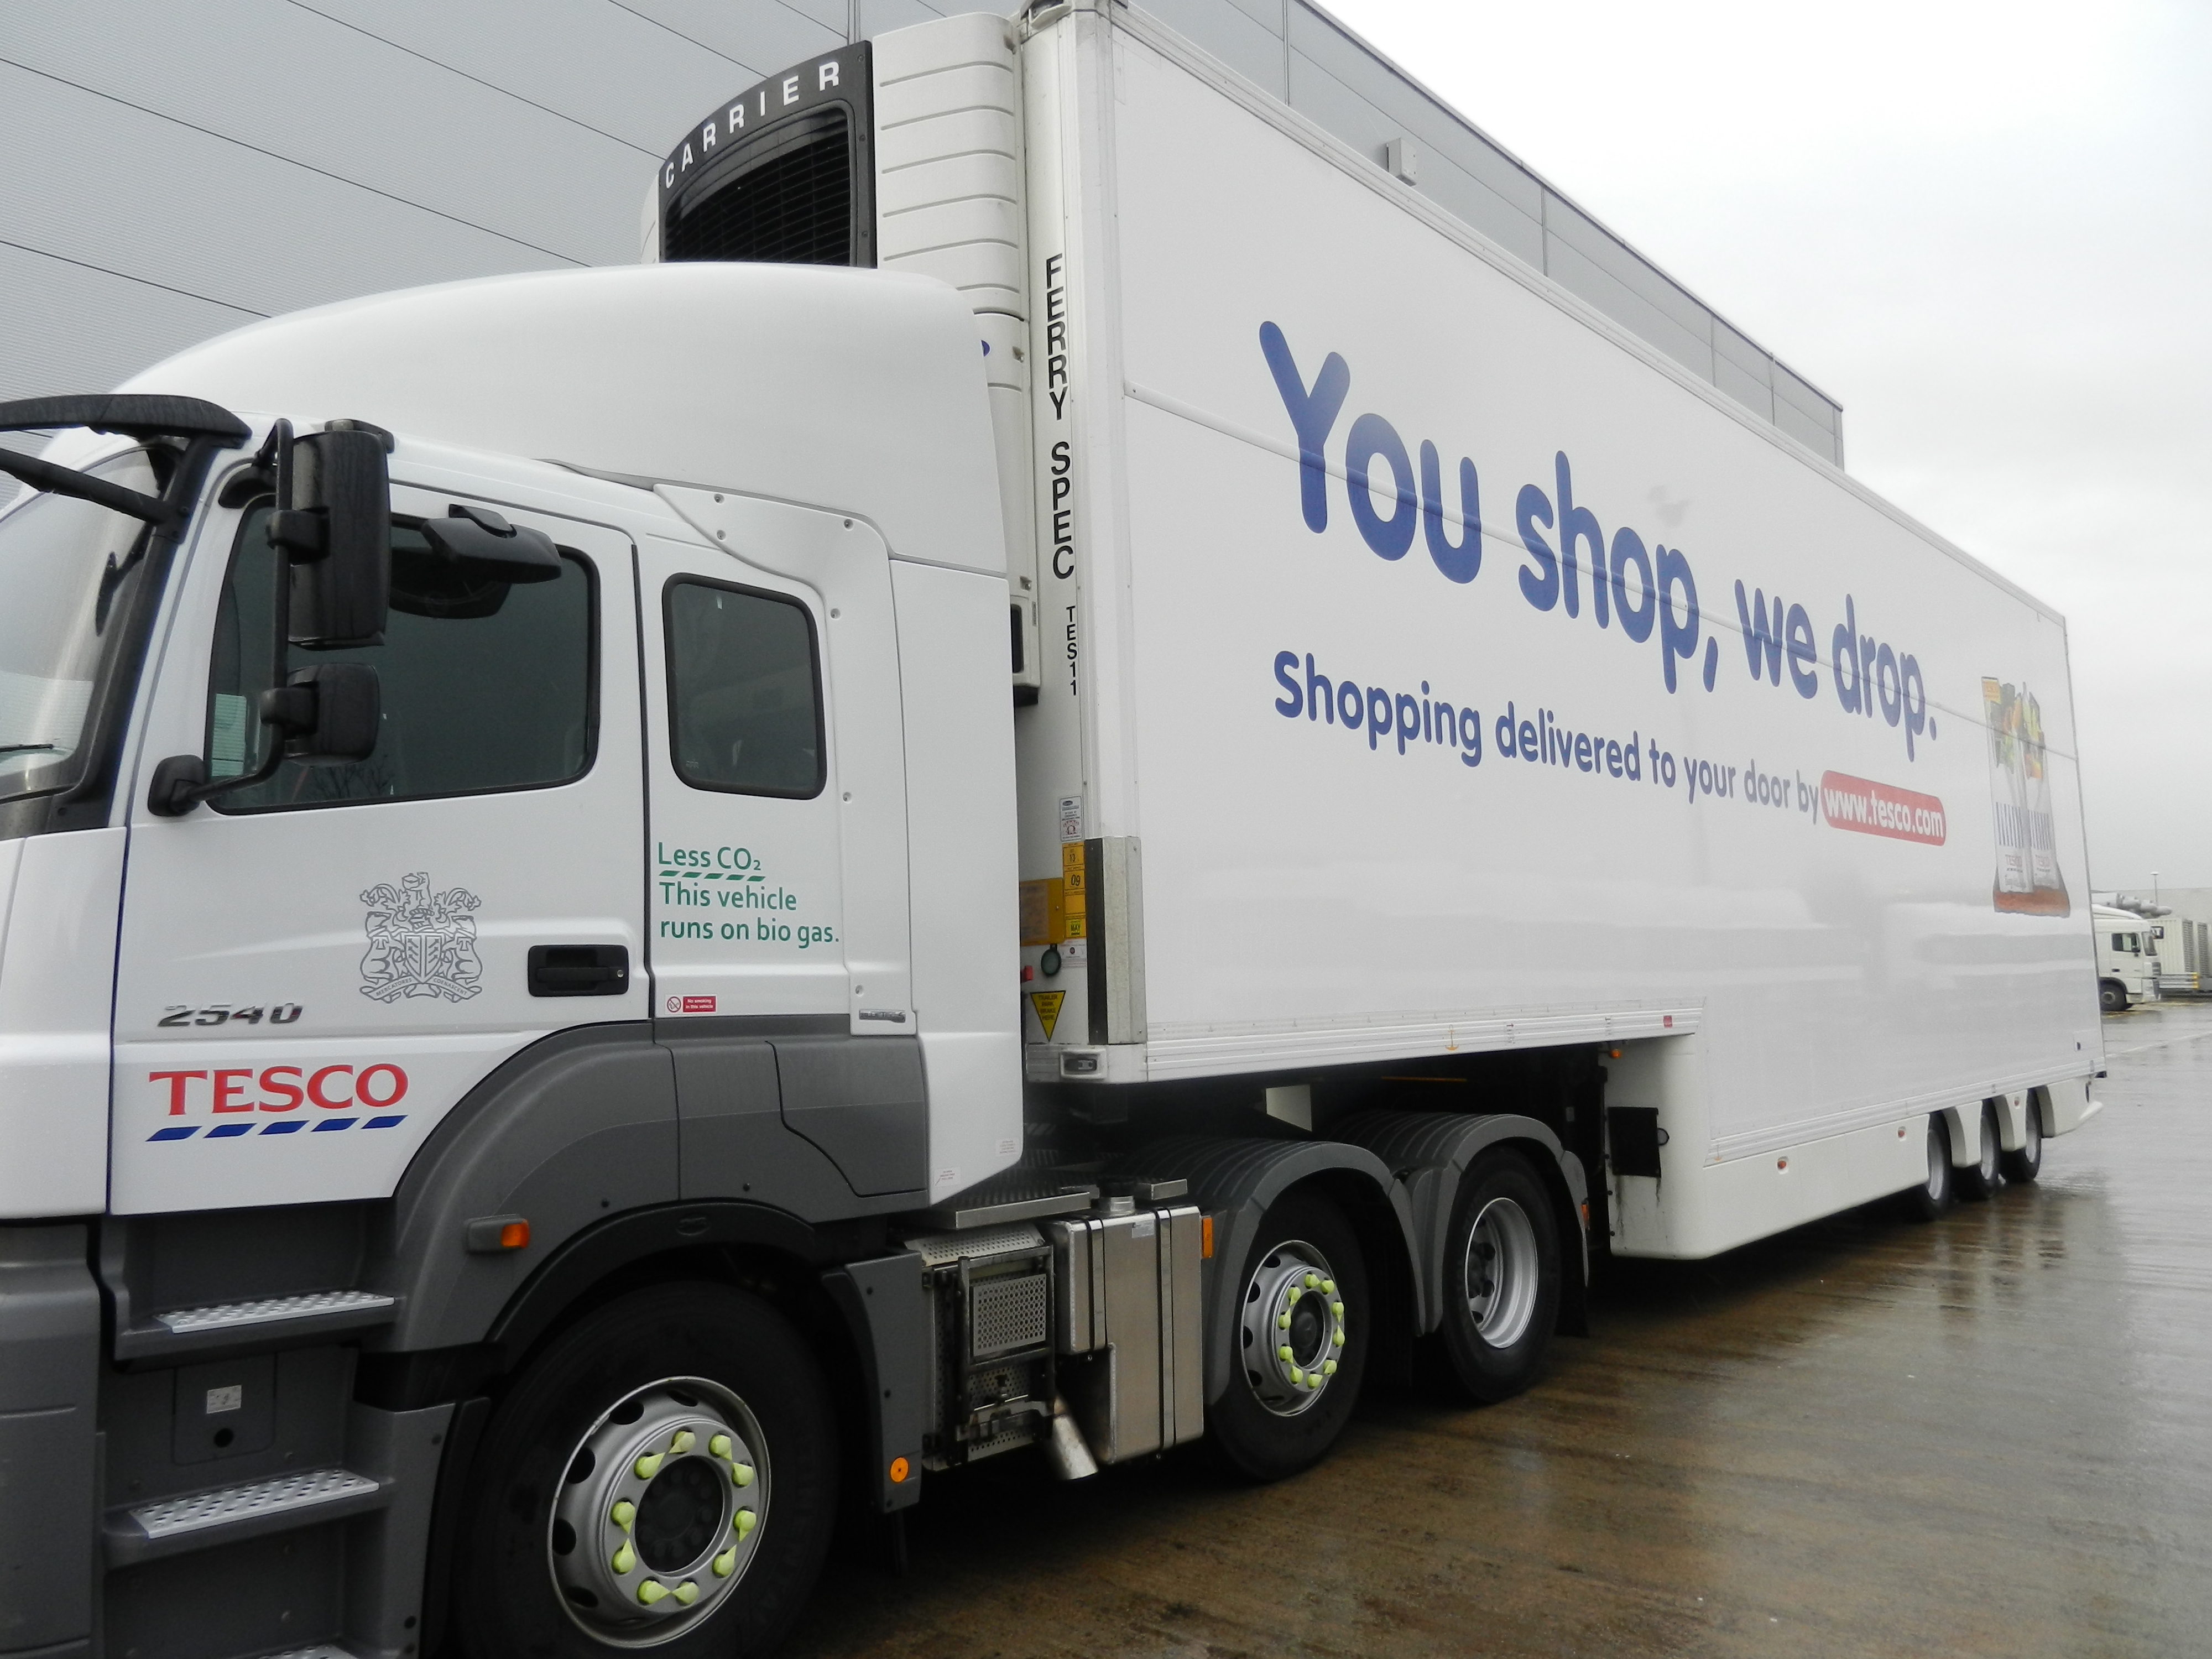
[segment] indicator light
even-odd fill
[[[1214,1253],[1214,1231],[1213,1218],[1210,1215],[1200,1218],[1201,1259],[1212,1259]]]
[[[531,1238],[531,1226],[526,1218],[507,1223],[501,1228],[499,1237],[500,1248],[505,1251],[527,1248]]]

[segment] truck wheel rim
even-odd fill
[[[1242,1313],[1242,1337],[1248,1379],[1262,1407],[1279,1416],[1296,1416],[1308,1410],[1324,1395],[1337,1374],[1347,1338],[1346,1303],[1328,1261],[1317,1249],[1302,1241],[1286,1241],[1270,1250],[1253,1273],[1245,1294]]]
[[[1463,1294],[1478,1335],[1492,1347],[1510,1347],[1526,1334],[1536,1306],[1540,1259],[1534,1225],[1525,1210],[1510,1197],[1497,1197],[1482,1206],[1470,1229],[1463,1260]]]
[[[648,1647],[672,1640],[702,1624],[732,1593],[758,1550],[769,1509],[770,1475],[766,1444],[757,1419],[738,1396],[709,1380],[676,1376],[629,1392],[602,1414],[570,1454],[548,1527],[547,1558],[556,1594],[572,1621],[598,1642],[617,1647]]]

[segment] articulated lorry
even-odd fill
[[[1371,1375],[1449,1374],[1477,1402],[1528,1387],[1555,1333],[1578,1330],[1594,1258],[1698,1258],[1892,1194],[1927,1211],[2037,1171],[2043,1139],[2084,1121],[2100,1055],[2064,629],[2052,612],[1139,13],[1098,3],[935,22],[799,64],[718,107],[659,169],[640,267],[503,278],[369,298],[249,327],[98,393],[0,407],[8,430],[56,430],[0,532],[0,1654],[62,1659],[756,1651],[805,1600],[840,1513],[888,1528],[964,1464],[1024,1449],[1073,1478],[1206,1437],[1249,1478],[1288,1476],[1324,1455]]]

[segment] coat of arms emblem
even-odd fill
[[[369,946],[361,963],[362,994],[386,1005],[404,998],[434,997],[458,1003],[479,994],[482,969],[473,915],[481,901],[460,887],[433,894],[425,872],[407,874],[398,887],[380,883],[359,895],[369,909],[363,922]]]

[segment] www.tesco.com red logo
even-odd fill
[[[306,1132],[319,1133],[390,1128],[404,1121],[406,1114],[392,1110],[405,1098],[410,1085],[406,1072],[398,1065],[381,1061],[358,1068],[349,1063],[308,1067],[281,1064],[258,1067],[151,1070],[147,1081],[166,1091],[167,1115],[175,1119],[208,1115],[216,1121],[164,1124],[148,1137],[150,1141],[234,1139],[251,1134],[279,1135]]]

